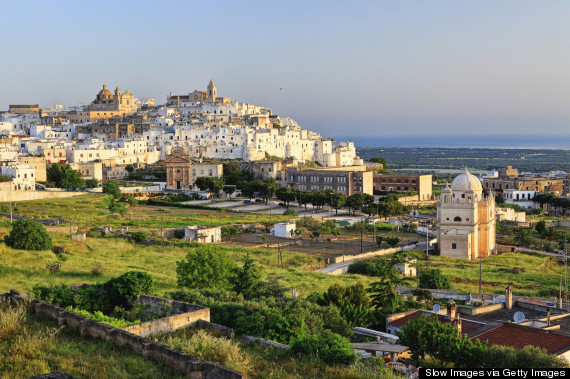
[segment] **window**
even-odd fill
[[[452,249],[456,249],[457,248],[456,243],[452,243]]]
[[[454,219],[454,221],[459,222],[463,220],[458,216],[457,215]]]

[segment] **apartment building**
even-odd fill
[[[287,185],[292,188],[303,191],[322,190],[331,190],[349,196],[358,193],[373,194],[373,173],[366,170],[365,166],[350,166],[346,167],[303,168],[293,167],[287,168]]]
[[[395,175],[373,174],[373,182],[374,190],[378,191],[399,192],[406,192],[410,190],[415,190],[418,194],[418,200],[428,200],[432,198],[432,191],[433,175]]]

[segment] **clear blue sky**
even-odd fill
[[[509,0],[436,1],[221,1],[22,1],[3,2],[0,26],[1,57],[0,62],[0,109],[7,110],[8,104],[37,103],[44,106],[54,103],[73,104],[91,102],[103,83],[112,88],[130,89],[137,97],[153,97],[162,104],[169,92],[182,93],[205,88],[210,78],[216,82],[219,95],[271,107],[277,114],[291,116],[303,126],[330,135],[487,134],[524,133],[569,134],[570,128],[570,2],[561,0],[541,1]]]

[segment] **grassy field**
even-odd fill
[[[247,212],[237,212],[202,209],[193,209],[169,207],[141,205],[128,208],[128,213],[123,216],[119,214],[113,214],[101,204],[101,199],[106,195],[100,194],[89,194],[81,196],[67,198],[26,201],[14,203],[14,213],[42,219],[49,218],[63,218],[74,222],[87,223],[93,226],[101,227],[107,225],[114,227],[123,226],[144,229],[150,229],[182,227],[195,224],[206,225],[222,225],[268,221],[270,215]],[[271,215],[271,220],[280,221],[291,218],[291,216]]]
[[[534,254],[518,253],[508,253],[487,258],[482,261],[482,291],[486,293],[503,293],[507,285],[513,286],[513,294],[518,295],[535,295],[546,296],[549,292],[558,294],[559,280],[564,277],[564,268],[562,264],[556,262],[554,257]],[[429,265],[441,269],[445,276],[449,276],[455,289],[460,289],[463,293],[479,292],[479,262],[455,259],[444,257],[430,257]]]
[[[78,378],[157,378],[164,377],[175,378],[183,376],[159,363],[145,358],[128,349],[112,345],[100,340],[90,340],[89,343],[72,331],[58,326],[56,321],[42,319],[31,315],[23,307],[9,308],[0,304],[0,363],[0,377],[5,379],[18,378],[25,378],[56,371],[61,371]]]
[[[176,262],[182,259],[193,246],[189,244],[177,243],[180,246],[140,245],[119,237],[90,237],[85,241],[71,241],[66,233],[53,231],[63,228],[47,228],[54,239],[54,244],[65,248],[66,252],[59,261],[62,265],[61,272],[51,275],[45,268],[46,262],[58,259],[51,251],[36,251],[14,250],[0,242],[0,263],[7,268],[0,271],[0,292],[5,292],[11,288],[27,291],[37,283],[50,284],[74,284],[103,282],[130,270],[141,270],[152,274],[155,280],[156,294],[161,295],[176,289]],[[270,249],[256,249],[217,244],[214,248],[226,252],[237,264],[248,252],[260,266],[265,275],[277,276],[288,286],[297,288],[303,297],[314,291],[324,291],[333,283],[353,284],[361,280],[366,285],[375,279],[357,275],[333,276],[312,272],[322,266],[317,258],[298,253],[284,252],[283,257],[285,267],[281,268],[277,263],[277,252]],[[102,275],[98,276],[91,272],[97,264],[102,268]],[[9,232],[8,227],[0,227],[0,234]]]

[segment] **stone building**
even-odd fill
[[[560,178],[559,179],[551,178],[533,177],[535,178],[527,177],[523,177],[521,178],[490,178],[484,179],[484,183],[483,183],[485,190],[495,195],[502,195],[504,191],[509,189],[541,192],[549,192],[558,195],[563,193],[564,179]]]
[[[432,191],[433,175],[394,175],[374,174],[373,179],[374,190],[378,191],[399,192],[406,192],[409,190],[415,190],[418,194],[418,200],[430,200],[432,196]]]
[[[211,227],[195,225],[190,226],[186,226],[184,230],[185,230],[185,236],[184,238],[186,241],[202,243],[214,243],[221,242],[221,227]]]
[[[453,180],[451,187],[443,190],[437,206],[437,231],[440,254],[444,256],[473,260],[479,258],[483,258],[495,254],[496,250],[495,241],[495,201],[492,195],[486,198],[483,197],[482,186],[478,178],[466,171]]]
[[[373,194],[373,173],[366,170],[366,166],[355,166],[351,167],[340,167],[310,168],[306,169],[302,168],[294,167],[287,168],[287,185],[292,188],[303,191],[322,190],[327,190],[331,189],[339,193],[349,196],[358,193]]]
[[[186,190],[190,190],[192,186],[191,174],[192,158],[186,154],[182,148],[173,148],[170,155],[165,160],[167,181],[166,187],[167,189]]]
[[[34,104],[32,105],[9,105],[9,111],[7,112],[14,114],[28,114],[39,113],[40,109],[38,104]]]
[[[93,121],[101,119],[107,119],[113,117],[122,117],[136,113],[138,108],[133,94],[131,94],[127,89],[123,94],[117,86],[114,94],[109,91],[105,85],[103,85],[103,89],[98,93],[95,100],[90,105],[86,107],[81,111],[67,113],[69,118],[73,123],[81,123]]]
[[[498,171],[498,177],[501,178],[514,178],[518,177],[518,169],[512,167],[512,166],[508,166],[505,168],[500,168]]]
[[[35,181],[43,182],[47,181],[46,166],[46,158],[43,156],[38,157],[30,156],[19,156],[18,159],[19,162],[25,164],[34,169]]]

